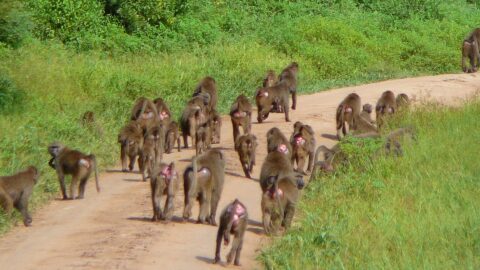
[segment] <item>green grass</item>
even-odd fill
[[[217,80],[220,93],[219,108],[224,114],[234,99],[241,93],[251,96],[259,85],[267,69],[274,69],[278,72],[293,60],[300,64],[299,93],[304,94],[331,88],[393,78],[460,71],[459,46],[464,36],[474,27],[480,11],[476,3],[454,0],[439,3],[430,0],[410,1],[343,0],[335,1],[192,1],[176,0],[162,1],[165,5],[157,5],[158,0],[126,1],[130,13],[121,18],[104,15],[103,8],[104,3],[116,1],[66,0],[7,0],[0,3],[0,175],[11,174],[29,165],[36,165],[41,171],[42,177],[33,197],[34,209],[59,191],[54,171],[47,166],[48,157],[46,146],[55,139],[85,152],[93,152],[99,157],[100,167],[105,168],[118,160],[117,133],[126,120],[134,100],[141,96],[164,98],[178,117],[196,84],[203,76],[210,75]],[[93,110],[105,133],[103,138],[80,125],[79,118],[86,110]],[[0,215],[0,234],[19,218]],[[120,21],[136,18],[130,28],[124,26]]]
[[[403,158],[381,157],[373,160],[362,155],[372,152],[372,144],[362,147],[353,148],[353,162],[334,175],[319,177],[309,184],[298,208],[297,217],[293,227],[284,237],[275,239],[272,245],[264,250],[260,258],[267,269],[478,269],[480,265],[480,183],[479,179],[480,165],[476,157],[480,151],[477,116],[480,112],[480,101],[478,97],[461,108],[448,108],[432,105],[420,108],[414,112],[394,121],[393,126],[414,125],[419,133],[417,142],[406,145]]]

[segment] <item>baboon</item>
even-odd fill
[[[22,214],[24,226],[31,226],[32,220],[28,208],[29,199],[34,187],[38,180],[40,174],[37,168],[33,166],[31,166],[26,169],[10,176],[0,176],[0,204],[7,214],[11,214],[14,207]]]
[[[221,130],[222,122],[220,114],[216,111],[214,110],[210,112],[210,117],[211,137],[211,144],[219,144],[221,139]]]
[[[396,98],[396,102],[397,108],[398,110],[408,108],[410,101],[408,95],[404,93],[400,93],[402,94],[398,94]]]
[[[470,46],[470,49],[466,48],[470,55],[471,54],[476,55],[477,63],[477,65],[480,58],[480,49],[479,51],[480,45],[480,28],[475,28],[464,40],[463,47],[468,46],[466,47]],[[473,72],[475,72],[477,68],[474,64],[471,68]],[[470,57],[470,61],[472,62],[472,57]],[[470,45],[464,43],[466,42],[470,44]],[[462,51],[466,49],[462,48]]]
[[[290,64],[280,73],[279,78],[279,83],[285,83],[288,89],[289,93],[293,94],[292,95],[292,110],[295,110],[297,101],[296,97],[297,85],[297,79],[298,67],[299,69],[298,63],[294,62]]]
[[[300,194],[299,190],[303,188],[303,179],[297,175],[288,175],[283,177],[275,176],[271,176],[267,188],[263,193],[261,202],[263,226],[266,234],[273,235],[277,235],[280,224],[284,226],[285,230],[288,230],[294,215],[296,204],[299,199]]]
[[[194,200],[197,198],[200,204],[200,209],[197,223],[208,223],[215,226],[217,225],[215,219],[217,208],[223,189],[225,170],[225,160],[221,151],[217,149],[211,149],[199,156],[192,159],[192,164],[185,169],[184,176],[185,208],[184,207],[183,217],[185,221],[191,217],[191,210]]]
[[[328,174],[334,172],[339,164],[344,161],[346,157],[343,152],[341,152],[340,144],[336,144],[331,148],[329,148],[324,145],[319,146],[315,151],[314,162],[314,166],[310,178],[309,182],[312,181],[315,176],[320,172]],[[321,161],[318,160],[322,152],[323,154],[323,160]]]
[[[216,109],[217,101],[218,100],[216,83],[214,79],[212,77],[208,76],[204,78],[203,78],[197,86],[194,91],[193,98],[201,93],[205,93],[209,94],[210,98],[210,100],[207,107],[209,112],[215,109]]]
[[[196,146],[195,144],[196,152],[197,157],[198,155],[203,153],[208,149],[211,147],[212,135],[211,121],[208,121],[202,125],[197,128],[195,135],[195,140]]]
[[[103,136],[103,130],[101,126],[98,123],[95,118],[95,116],[94,112],[90,111],[86,111],[83,115],[81,119],[81,122],[82,126],[96,132],[99,136]]]
[[[407,127],[405,128],[400,128],[393,131],[388,134],[386,138],[385,145],[385,152],[387,155],[392,153],[392,151],[395,156],[402,156],[403,154],[403,150],[400,141],[406,137],[407,135],[411,140],[416,141],[416,133],[413,127]]]
[[[144,97],[139,97],[136,101],[131,113],[131,118],[129,119],[139,122],[144,132],[146,132],[147,127],[154,124],[158,119],[158,113],[155,104],[150,100]]]
[[[474,47],[472,43],[467,41],[464,41],[462,45],[462,68],[463,72],[471,73],[477,71],[477,67],[479,63],[479,58],[477,58],[477,54]],[[468,58],[469,59],[470,67],[468,68],[467,69],[466,58]]]
[[[155,104],[157,112],[158,112],[158,119],[164,126],[168,126],[171,120],[171,113],[167,105],[162,98],[157,98],[152,102]]]
[[[371,114],[373,110],[373,106],[372,105],[367,103],[363,105],[362,110],[360,113],[360,117],[361,117],[369,123],[372,124],[376,123],[375,122],[371,117]]]
[[[98,172],[96,158],[94,154],[87,155],[77,150],[72,150],[57,141],[48,145],[48,151],[52,157],[48,164],[56,170],[60,184],[62,195],[64,200],[69,199],[83,199],[85,191],[86,184],[93,170],[95,173],[95,179],[97,192],[100,192],[100,188],[98,178]],[[72,179],[70,187],[70,197],[67,196],[64,179],[65,175],[72,175]],[[78,197],[75,196],[77,185],[79,194]]]
[[[242,94],[237,97],[235,101],[232,105],[230,110],[230,114],[233,130],[233,136],[235,143],[240,133],[240,129],[239,126],[242,126],[243,134],[248,134],[251,130],[251,122],[252,106],[248,99],[245,95]]]
[[[209,102],[210,98],[208,94],[199,94],[191,99],[187,104],[182,114],[180,122],[180,126],[182,131],[182,135],[184,143],[184,147],[188,149],[188,136],[192,137],[192,146],[196,146],[195,137],[195,133],[198,127],[198,126],[202,125],[208,121],[208,114],[206,111],[206,106]]]
[[[158,123],[156,125],[148,127],[146,133],[144,137],[144,141],[143,146],[141,150],[141,164],[143,165],[140,169],[142,176],[142,180],[146,182],[146,178],[151,175],[153,169],[156,165],[160,163],[163,157],[165,138],[165,134],[163,126]],[[147,177],[146,172],[148,175]]]
[[[270,87],[275,85],[278,81],[276,76],[275,71],[271,70],[268,70],[266,75],[263,81],[263,84],[262,84],[264,88],[266,87]]]
[[[179,133],[179,127],[177,122],[173,121],[171,121],[168,126],[165,137],[166,141],[165,142],[165,153],[169,154],[170,152],[171,154],[174,148],[176,142],[178,147],[178,152],[182,151],[181,150],[181,145]]]
[[[255,135],[251,134],[244,134],[237,139],[235,143],[235,149],[239,155],[240,163],[242,164],[242,168],[247,178],[251,178],[251,174],[253,170],[253,166],[255,165],[255,159],[257,144],[257,139]]]
[[[316,144],[314,132],[311,126],[305,125],[301,122],[297,121],[294,125],[294,131],[290,138],[290,142],[292,149],[292,165],[297,164],[297,171],[303,174],[305,174],[304,170],[305,162],[308,156],[308,161],[307,172],[311,171],[313,167],[314,154],[315,150],[315,144]]]
[[[290,121],[289,116],[289,97],[288,95],[289,91],[288,84],[284,81],[270,87],[262,88],[257,89],[256,94],[257,115],[257,119],[258,123],[262,123],[266,119],[268,118],[269,114],[274,107],[280,108],[282,108],[285,115],[285,121],[288,122]]]
[[[396,98],[393,92],[389,90],[388,90],[384,92],[383,92],[381,96],[377,102],[375,110],[376,110],[376,119],[378,126],[378,128],[381,128],[385,122],[385,118],[395,113],[397,109],[396,102]]]
[[[132,121],[122,128],[118,136],[118,141],[121,146],[120,156],[122,165],[122,171],[127,173],[127,164],[129,159],[128,169],[131,171],[133,170],[134,166],[137,156],[141,156],[141,149],[143,148],[143,144],[144,138],[142,129],[139,123]],[[138,160],[138,165],[141,172],[143,164],[140,157]]]
[[[266,135],[267,139],[267,152],[269,153],[273,151],[277,151],[282,153],[286,155],[290,160],[292,153],[292,148],[289,141],[288,140],[282,132],[278,128],[274,127],[269,130]]]
[[[344,136],[348,134],[349,131],[355,129],[355,115],[360,115],[361,100],[359,95],[355,93],[351,93],[338,105],[336,113],[336,120],[337,136],[340,141]],[[347,128],[346,124],[348,124],[348,132]]]
[[[175,170],[175,166],[174,162],[169,163],[171,164],[161,163],[155,167],[152,173],[151,178],[151,193],[153,209],[153,214],[152,221],[165,220],[170,221],[172,218],[174,210],[174,201],[177,189],[179,185],[177,172]],[[161,205],[162,195],[167,195],[164,208],[162,213]]]
[[[277,151],[272,152],[268,153],[262,165],[261,170],[259,181],[263,192],[265,192],[269,184],[269,182],[273,176],[281,178],[294,173],[293,166],[292,168],[290,157],[287,157],[284,153]]]
[[[223,238],[225,246],[229,245],[230,239],[230,234],[234,235],[234,237],[231,249],[227,256],[227,262],[229,265],[233,261],[235,266],[240,266],[240,255],[243,244],[243,240],[245,232],[247,227],[248,215],[246,207],[236,198],[233,202],[228,205],[222,212],[220,218],[220,222],[217,234],[216,243],[216,247],[214,263],[217,263],[221,261],[220,256],[221,243]]]

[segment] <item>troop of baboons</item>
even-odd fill
[[[174,162],[164,163],[162,158],[176,149],[181,152],[181,137],[185,148],[189,148],[189,136],[196,154],[183,172],[184,208],[182,216],[184,221],[190,220],[195,201],[199,201],[199,214],[196,222],[217,226],[216,215],[225,182],[225,156],[221,149],[211,146],[220,143],[222,121],[217,109],[218,95],[217,84],[214,78],[207,76],[199,82],[185,106],[178,123],[171,119],[173,115],[163,98],[149,99],[142,96],[135,101],[128,122],[119,130],[118,139],[122,172],[132,172],[137,162],[143,181],[150,180],[153,214],[152,221],[171,221],[174,214],[175,197],[180,186],[180,179]],[[286,230],[290,227],[302,189],[306,184],[303,177],[310,172],[310,181],[320,174],[331,174],[348,161],[340,145],[344,137],[365,138],[382,138],[380,131],[388,122],[391,115],[408,110],[411,101],[407,94],[401,93],[397,95],[389,90],[382,93],[375,105],[362,104],[360,96],[356,93],[349,94],[337,106],[335,117],[337,138],[341,142],[331,147],[316,145],[315,132],[311,126],[298,121],[293,124],[293,131],[289,139],[276,126],[267,131],[267,154],[261,166],[259,179],[261,195],[262,224],[266,234],[277,235],[282,227]],[[97,191],[100,192],[96,156],[65,147],[61,142],[53,142],[47,147],[51,158],[48,163],[57,173],[63,199],[82,199],[85,195],[86,182],[94,172]],[[299,64],[293,61],[276,76],[274,70],[268,70],[261,87],[256,90],[253,97],[257,108],[257,123],[263,123],[271,113],[284,113],[285,121],[290,122],[289,109],[296,110]],[[234,149],[238,155],[245,177],[252,178],[253,168],[256,164],[257,137],[252,133],[252,105],[248,97],[242,94],[235,99],[229,113],[233,129]],[[228,246],[231,234],[234,238],[231,250],[227,256],[227,263],[240,264],[240,255],[248,222],[247,207],[236,197],[220,214],[218,233],[216,238],[214,263],[221,262],[220,251],[222,239]],[[31,226],[32,219],[28,211],[28,201],[40,174],[35,167],[31,166],[11,176],[0,177],[0,204],[8,214],[15,208],[21,212],[25,226]],[[480,28],[476,28],[466,37],[462,46],[462,68],[464,72],[476,72],[480,56]],[[405,137],[416,139],[415,130],[410,127],[396,129],[384,136],[384,154],[403,155],[401,141]],[[103,130],[96,120],[93,112],[87,111],[80,119],[83,126],[95,130],[99,136],[103,136]],[[65,175],[72,175],[69,194],[64,181]],[[162,196],[166,201],[162,210]],[[466,57],[470,62],[470,68],[465,62]],[[292,97],[292,105],[290,108],[290,93]],[[372,115],[374,110],[376,115],[374,121]]]

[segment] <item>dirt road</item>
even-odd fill
[[[211,265],[214,253],[214,243],[217,227],[179,222],[179,218],[168,224],[150,222],[152,211],[149,193],[149,184],[141,182],[140,174],[122,173],[116,168],[101,175],[100,179],[103,190],[99,195],[94,191],[94,183],[90,181],[85,200],[67,201],[54,200],[33,215],[33,227],[26,228],[22,225],[15,228],[0,239],[0,268],[5,270],[36,269],[220,269],[224,267]],[[281,114],[271,114],[264,124],[253,123],[253,131],[259,139],[258,163],[254,170],[254,177],[258,178],[260,167],[266,153],[265,132],[272,127],[278,127],[289,136],[292,130],[292,125],[297,119],[309,124],[315,129],[318,143],[330,145],[335,141],[325,139],[321,134],[335,134],[334,114],[336,106],[349,93],[355,91],[362,97],[362,101],[373,104],[383,91],[389,89],[396,93],[405,92],[410,96],[425,97],[451,103],[465,97],[480,88],[480,76],[471,74],[455,74],[388,81],[328,91],[299,97],[299,108],[291,113],[291,123],[285,123]],[[219,209],[235,198],[239,198],[247,206],[251,220],[242,253],[242,269],[250,269],[261,268],[255,260],[259,250],[269,240],[262,235],[260,205],[260,190],[258,182],[244,177],[236,154],[233,149],[232,129],[229,118],[224,117],[221,146],[227,158],[226,175],[226,182]],[[189,150],[166,155],[166,161],[176,161],[178,172],[182,173],[195,151]],[[175,216],[180,218],[183,208],[183,193],[179,191],[176,203]],[[228,249],[222,249],[222,260],[224,260]],[[194,209],[194,218],[198,212],[198,203]]]

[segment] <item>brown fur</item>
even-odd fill
[[[272,70],[268,70],[266,75],[263,81],[262,87],[269,87],[273,86],[278,82],[277,77],[275,73],[276,72]]]
[[[408,109],[408,108],[410,105],[410,100],[407,94],[403,93],[397,95],[396,100],[397,109],[400,110]]]
[[[220,114],[215,110],[214,110],[210,112],[210,117],[211,137],[211,144],[219,144],[221,139],[221,132],[222,120]]]
[[[480,28],[475,28],[464,40],[462,47],[462,68],[464,72],[477,72],[477,66],[480,60]],[[466,67],[465,58],[468,57],[470,61],[471,66],[468,70]]]
[[[280,73],[279,78],[279,82],[280,84],[285,83],[288,89],[288,92],[292,94],[292,110],[296,109],[297,100],[296,96],[297,86],[297,75],[299,66],[297,62],[293,62],[290,64]]]
[[[262,88],[257,89],[256,94],[257,116],[257,122],[261,123],[268,118],[269,114],[274,107],[280,108],[282,108],[285,115],[285,119],[288,123],[290,121],[289,116],[289,99],[288,95],[289,91],[288,85],[286,82],[282,82],[270,87]]]
[[[179,127],[176,121],[171,121],[168,126],[165,137],[165,153],[169,154],[170,152],[171,154],[174,148],[176,142],[178,147],[178,152],[182,151],[181,150],[181,145],[179,133]]]
[[[143,132],[140,124],[135,121],[132,121],[122,128],[118,136],[118,141],[121,146],[121,152],[120,156],[122,165],[122,171],[127,173],[127,164],[129,158],[129,170],[132,171],[137,157],[141,155],[141,150],[143,147]],[[143,165],[141,159],[138,160],[139,170]]]
[[[292,149],[291,145],[289,141],[282,132],[278,128],[274,127],[269,130],[266,135],[267,139],[267,152],[269,153],[275,151],[280,151],[287,156],[289,160],[290,159],[292,154]]]
[[[28,210],[29,199],[33,191],[34,186],[38,182],[39,172],[36,167],[31,166],[26,169],[10,176],[0,176],[0,204],[7,214],[11,214],[14,207],[23,215],[23,222],[25,226],[31,226],[32,220],[31,216]]]
[[[207,108],[206,107],[209,103],[209,94],[205,95],[198,95],[190,100],[187,104],[181,116],[180,125],[184,142],[184,147],[188,149],[188,142],[187,140],[188,136],[192,137],[192,146],[196,145],[195,139],[195,135],[197,128],[207,122],[208,118]]]
[[[143,146],[141,150],[141,157],[143,166],[140,169],[142,176],[142,180],[145,181],[151,175],[153,168],[157,167],[155,165],[160,163],[163,157],[165,137],[165,132],[163,126],[158,124],[148,128],[146,133],[144,137],[144,141]]]
[[[155,167],[152,173],[151,178],[151,193],[153,209],[153,214],[152,221],[165,220],[170,221],[172,218],[174,210],[174,206],[175,196],[178,189],[179,183],[178,175],[175,169],[175,165],[172,161],[170,164],[162,163]],[[161,201],[163,195],[167,195],[164,208],[162,212],[161,205]]]
[[[191,217],[191,210],[194,200],[198,198],[200,205],[198,223],[207,223],[216,226],[215,218],[218,205],[223,189],[225,170],[225,160],[221,151],[217,149],[212,149],[199,156],[192,159],[192,164],[185,169],[184,176],[185,208],[184,207],[183,217],[185,221]]]
[[[98,174],[96,158],[94,154],[87,155],[77,150],[72,150],[66,147],[62,144],[58,142],[55,142],[49,145],[48,150],[52,158],[49,162],[49,165],[56,170],[60,184],[63,197],[63,199],[83,199],[87,181],[94,170],[95,174],[95,177],[97,192],[100,192],[100,188],[98,180]],[[70,187],[70,197],[67,196],[64,179],[65,175],[72,175],[72,179]],[[77,198],[75,195],[77,185],[79,194]]]
[[[373,110],[373,106],[372,105],[367,103],[368,104],[364,104],[363,107],[362,111],[360,113],[360,117],[361,117],[369,123],[373,125],[376,122],[372,119],[371,114]]]
[[[157,117],[161,124],[165,126],[168,126],[172,120],[172,116],[168,106],[162,98],[157,98],[152,102],[155,104],[156,108],[158,114]]]
[[[277,151],[269,152],[262,165],[260,175],[259,182],[263,192],[265,192],[270,183],[273,180],[271,179],[276,177],[281,178],[288,175],[295,174],[289,157],[282,153]]]
[[[221,243],[223,237],[226,247],[230,241],[230,234],[234,235],[234,237],[231,249],[227,256],[227,263],[229,264],[233,261],[235,266],[240,266],[240,255],[243,244],[243,240],[245,232],[247,227],[248,219],[248,215],[246,207],[236,198],[232,203],[228,204],[222,212],[220,216],[220,223],[217,234],[215,256],[214,263],[217,263],[221,261],[220,256]]]
[[[132,110],[130,119],[138,122],[142,128],[145,133],[147,128],[147,127],[152,125],[158,121],[158,113],[155,104],[150,100],[144,97],[140,97],[140,98],[136,100],[135,104]]]
[[[384,124],[386,119],[389,115],[393,115],[396,111],[397,109],[396,102],[396,98],[393,92],[389,90],[383,92],[381,96],[377,102],[375,110],[376,112],[376,119],[378,126],[378,128],[381,128]]]
[[[211,121],[207,121],[209,122],[205,123],[199,127],[198,128],[195,135],[196,141],[196,146],[195,144],[196,150],[196,154],[197,156],[203,153],[208,149],[211,147],[212,135]]]
[[[242,126],[243,134],[248,134],[251,130],[251,122],[252,106],[247,97],[242,94],[237,97],[235,101],[232,105],[230,111],[230,115],[233,128],[233,136],[235,142],[240,134],[240,126]]]
[[[336,122],[337,136],[339,140],[340,140],[352,130],[354,130],[356,127],[355,115],[360,115],[361,100],[359,95],[355,93],[351,93],[338,105],[336,113]],[[347,128],[347,123],[348,125],[348,131]]]
[[[216,109],[217,101],[218,100],[217,89],[215,80],[211,77],[207,76],[208,77],[203,78],[197,86],[194,92],[193,96],[196,96],[201,93],[205,93],[209,94],[210,98],[210,100],[207,107],[208,107],[208,112],[212,111],[212,110]]]
[[[301,173],[305,174],[304,168],[305,166],[305,162],[308,156],[308,161],[307,172],[311,171],[313,167],[314,154],[316,141],[314,132],[311,126],[304,124],[298,121],[294,125],[294,131],[290,138],[290,142],[292,149],[292,165],[297,164],[297,171]]]
[[[239,155],[239,159],[246,177],[251,179],[251,174],[253,170],[253,166],[255,165],[255,161],[256,149],[258,145],[256,136],[251,134],[245,134],[237,138],[235,145],[235,149]]]

